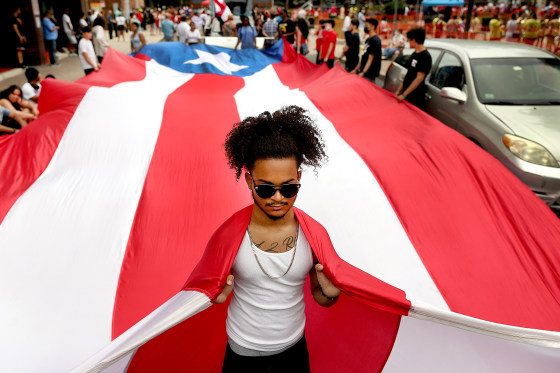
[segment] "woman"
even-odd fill
[[[223,36],[226,37],[235,37],[237,34],[237,30],[236,25],[233,20],[234,20],[234,15],[230,13],[228,16],[228,20],[226,21],[222,27]]]
[[[104,28],[105,24],[104,18],[100,14],[95,19],[93,23],[94,27],[92,28],[93,38],[93,43],[96,55],[99,63],[101,63],[105,54],[106,54],[109,44],[106,37]]]
[[[146,45],[146,41],[144,35],[140,32],[139,31],[140,23],[137,21],[131,23],[131,49],[132,53],[138,53],[143,46]]]
[[[201,42],[201,34],[199,29],[198,29],[193,21],[191,21],[190,24],[190,30],[187,30],[187,43],[188,45],[192,45],[197,44]]]
[[[26,100],[22,100],[22,92],[20,87],[16,85],[12,85],[0,94],[0,105],[18,115],[15,117],[2,124],[15,128],[21,128],[28,124],[32,120],[38,118],[39,112],[35,106],[30,102]]]
[[[306,19],[301,17],[297,19],[296,28],[296,50],[298,54],[307,55],[308,51],[307,39],[309,34],[309,26]]]
[[[13,34],[12,38],[13,38],[17,56],[18,63],[21,68],[27,68],[24,64],[24,56],[25,46],[27,42],[23,27],[23,22],[20,16],[21,12],[21,8],[18,7],[14,12],[12,22]]]
[[[511,15],[511,19],[507,21],[506,28],[506,33],[505,35],[506,41],[513,42],[519,42],[520,34],[520,26],[517,20],[517,13],[516,15],[515,13]]]

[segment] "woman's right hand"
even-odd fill
[[[222,292],[216,299],[214,303],[219,304],[224,303],[227,299],[230,293],[232,292],[234,284],[234,276],[231,274],[229,274],[226,280],[226,283]]]

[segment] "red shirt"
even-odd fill
[[[337,39],[337,35],[336,31],[332,30],[328,31],[323,30],[322,48],[321,59],[333,59],[335,58],[334,53],[336,45]],[[328,51],[329,45],[329,44],[333,43],[333,47],[331,52],[329,56],[328,57],[326,56]]]

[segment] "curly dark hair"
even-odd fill
[[[315,123],[303,108],[293,105],[271,113],[266,111],[255,117],[249,117],[236,124],[226,137],[225,148],[229,166],[234,170],[238,181],[244,169],[251,170],[256,160],[270,158],[288,158],[295,157],[298,167],[302,164],[316,168],[321,166],[321,162],[329,159],[323,150],[325,146],[320,132]]]

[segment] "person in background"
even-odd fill
[[[45,14],[43,20],[43,29],[46,48],[49,54],[50,64],[53,65],[59,65],[56,59],[56,41],[58,37],[58,31],[60,27],[55,24],[52,19],[52,13],[49,9]]]
[[[407,32],[410,48],[414,48],[415,52],[410,56],[405,65],[407,72],[403,80],[395,93],[399,103],[405,100],[423,110],[425,109],[426,100],[425,95],[426,91],[425,78],[431,69],[432,63],[431,55],[424,46],[426,31],[421,27],[414,27]]]
[[[539,36],[539,31],[541,27],[540,21],[536,19],[536,15],[534,12],[530,14],[530,18],[524,22],[523,27],[523,43],[530,45],[534,45],[537,40]]]
[[[88,26],[82,29],[83,38],[80,41],[78,45],[78,51],[80,62],[86,76],[92,72],[99,70],[99,66],[96,57],[93,45],[91,40],[93,36],[92,31]]]
[[[349,11],[344,19],[342,30],[345,34],[350,28],[351,21],[353,18],[353,14],[350,10],[350,13]]]
[[[406,41],[406,39],[402,33],[404,31],[401,29],[397,29],[394,34],[390,43],[388,47],[384,49],[383,54],[383,59],[389,59],[398,51],[402,51],[405,45]]]
[[[241,49],[254,49],[256,45],[256,41],[257,33],[255,28],[250,25],[248,16],[242,16],[241,21],[242,19],[242,24],[238,31],[238,39],[236,45],[234,49],[238,48],[239,44],[241,44]]]
[[[125,31],[126,18],[120,13],[116,18],[117,32],[118,34],[117,39],[120,40],[125,41],[124,35]]]
[[[38,102],[39,96],[41,89],[41,76],[38,70],[32,67],[26,69],[25,74],[26,78],[28,82],[22,86],[22,99],[32,102],[36,106]]]
[[[80,30],[84,28],[89,26],[89,20],[86,14],[82,12],[80,15],[79,24],[79,26]]]
[[[358,15],[358,21],[359,23],[358,28],[360,36],[360,40],[363,40],[365,33],[364,33],[366,17],[365,14],[365,10],[363,9],[361,9]]]
[[[144,36],[140,31],[140,23],[137,21],[132,23],[131,28],[131,52],[134,53],[138,53],[145,44],[146,46],[146,41]]]
[[[77,41],[71,20],[70,15],[70,9],[66,8],[64,13],[62,17],[62,23],[64,32],[68,40],[68,46],[67,46],[70,52],[75,51],[77,48]]]
[[[20,87],[16,85],[12,85],[8,88],[0,93],[0,105],[8,109],[12,112],[17,113],[21,120],[25,122],[25,124],[29,123],[32,120],[37,118],[39,114],[37,107],[29,101],[22,99],[22,91]],[[19,115],[22,113],[32,114],[30,118],[24,119],[25,116]]]
[[[288,14],[286,9],[282,9],[280,13],[281,20],[278,24],[278,27],[280,36],[285,37],[288,43],[293,45],[295,42],[295,37],[296,29],[295,22],[288,18]]]
[[[107,16],[107,25],[109,34],[109,38],[112,39],[113,37],[113,32],[117,33],[116,26],[116,20],[112,10],[109,10]]]
[[[269,16],[263,26],[263,35],[267,38],[264,43],[264,49],[271,47],[275,43],[278,38],[278,24],[275,20],[273,16]]]
[[[517,14],[513,13],[508,21],[506,25],[506,31],[505,35],[506,41],[513,42],[518,42],[520,38],[520,26],[517,20]]]
[[[187,18],[184,14],[180,19],[180,23],[177,26],[176,31],[179,42],[184,43],[188,42],[187,41],[188,32],[190,28],[189,24],[186,22]]]
[[[327,19],[324,24],[325,28],[322,32],[321,57],[321,64],[324,63],[331,69],[334,65],[334,59],[335,61],[334,53],[336,45],[337,37],[336,31],[334,31],[334,27],[335,23],[333,19]]]
[[[353,72],[357,73],[362,77],[374,82],[379,75],[381,64],[382,47],[380,38],[376,33],[378,23],[377,19],[371,18],[366,20],[366,26],[365,31],[368,36],[364,46],[364,51],[361,57],[360,63]]]
[[[23,22],[20,16],[21,14],[21,8],[17,7],[13,12],[12,23],[12,29],[10,30],[13,36],[12,37],[15,46],[17,59],[18,63],[21,68],[25,69],[26,67],[24,63],[24,53],[26,49],[27,40],[25,35],[23,26]]]
[[[499,19],[497,14],[493,14],[492,18],[489,23],[489,40],[494,41],[500,41],[502,37],[502,31],[503,27],[501,22]]]
[[[228,20],[223,24],[222,29],[222,33],[224,37],[229,37],[236,36],[237,34],[237,30],[236,25],[234,21],[234,16],[231,12],[228,16]]]
[[[104,28],[105,24],[105,21],[103,17],[99,15],[93,22],[94,27],[92,29],[93,39],[93,43],[96,55],[99,63],[102,63],[103,58],[106,53],[109,46],[108,40],[107,40]]]
[[[359,20],[353,19],[351,23],[345,36],[346,41],[346,45],[344,46],[341,58],[346,56],[346,62],[345,67],[346,71],[351,72],[356,68],[359,62],[360,43],[359,28]]]
[[[161,29],[163,33],[164,37],[164,41],[172,41],[173,39],[174,32],[175,28],[175,24],[170,19],[170,15],[171,14],[167,13],[165,14],[165,18],[162,22],[161,25]]]
[[[187,30],[187,44],[192,45],[197,44],[202,42],[202,38],[200,30],[198,29],[193,21],[191,21],[189,25],[190,25],[190,30]]]
[[[302,11],[298,14],[298,18],[296,24],[296,44],[295,49],[298,54],[306,55],[308,52],[308,46],[307,41],[309,33],[309,25],[305,17],[306,15],[305,11]]]
[[[319,29],[316,35],[316,43],[315,48],[317,52],[316,61],[317,66],[322,64],[321,54],[321,50],[323,41],[323,36],[325,29],[325,21],[326,20],[323,19],[319,20]]]

